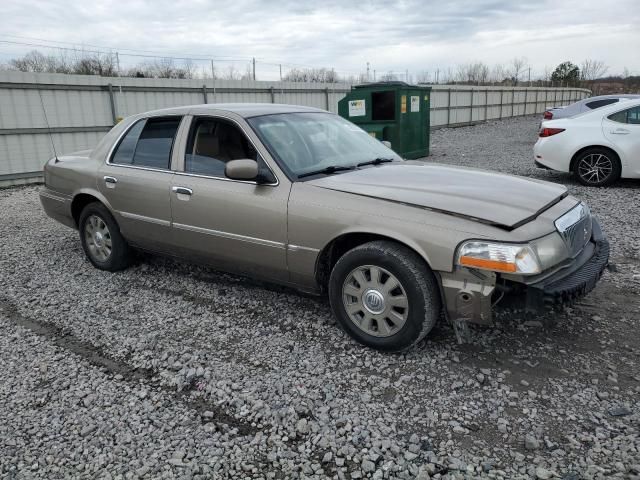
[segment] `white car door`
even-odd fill
[[[635,106],[610,115],[603,118],[602,126],[604,135],[616,148],[621,158],[622,164],[622,176],[636,178],[640,177],[640,106]]]

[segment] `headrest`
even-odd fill
[[[195,154],[200,155],[216,158],[219,156],[219,140],[217,136],[210,134],[204,134],[200,133],[196,138]]]

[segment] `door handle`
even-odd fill
[[[189,188],[177,186],[172,186],[172,191],[176,193],[178,196],[181,195],[191,196],[193,194],[193,190]]]
[[[104,176],[103,179],[107,188],[115,188],[116,185],[118,181],[117,178],[110,176]]]
[[[610,133],[612,134],[625,135],[630,133],[630,131],[625,129],[615,129],[617,130],[612,130]]]

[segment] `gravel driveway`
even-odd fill
[[[521,118],[462,128],[437,130],[433,135],[431,161],[474,166],[567,184],[574,194],[588,202],[612,242],[612,265],[595,291],[572,309],[555,316],[556,325],[502,311],[494,328],[473,328],[474,342],[459,346],[449,325],[439,325],[418,348],[405,355],[381,354],[356,345],[334,324],[326,300],[313,298],[285,289],[145,255],[132,269],[114,275],[94,269],[84,257],[76,233],[45,217],[39,205],[37,187],[0,190],[0,472],[1,478],[378,478],[534,478],[543,479],[640,478],[640,181],[629,181],[607,189],[582,188],[568,176],[534,169],[531,156],[539,119]]]

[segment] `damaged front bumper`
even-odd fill
[[[601,229],[597,220],[593,218],[591,239],[571,262],[552,274],[526,278],[519,282],[500,278],[497,274],[490,272],[458,267],[452,272],[439,272],[446,316],[455,325],[465,322],[487,325],[493,324],[492,315],[493,306],[504,297],[509,297],[514,306],[538,313],[544,313],[551,309],[569,305],[592,290],[596,285],[608,263],[609,255],[609,244]]]

